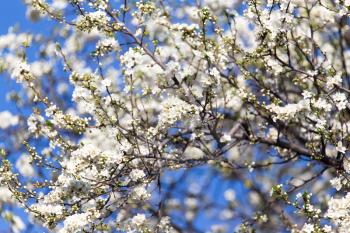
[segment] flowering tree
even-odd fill
[[[177,0],[25,0],[28,19],[38,23],[47,21],[42,33],[36,34],[13,28],[0,38],[0,67],[4,76],[19,83],[6,95],[16,110],[0,112],[0,134],[2,142],[0,176],[0,204],[2,218],[14,232],[145,232],[302,232],[307,233],[350,232],[350,163],[348,151],[350,144],[350,17],[350,0],[207,0],[185,1]]]

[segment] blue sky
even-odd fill
[[[21,0],[3,0],[4,2],[0,10],[0,35],[6,34],[11,26],[19,26],[20,31],[27,32],[34,32],[45,33],[45,29],[49,27],[49,22],[43,20],[43,21],[37,23],[33,23],[26,19],[25,15],[26,9],[24,5]],[[9,79],[7,74],[0,74],[0,111],[9,110],[15,113],[15,107],[11,105],[11,103],[6,102],[6,93],[10,90],[19,86],[14,81]],[[207,172],[207,170],[199,169],[194,169],[196,170],[191,174],[198,179],[204,179],[205,175],[203,172]],[[3,221],[0,216],[0,233],[8,232],[8,224]],[[214,222],[203,222],[201,217],[198,222],[194,223],[206,228],[208,224],[212,224]],[[16,210],[16,213],[23,217],[23,221],[26,218],[21,211]],[[233,187],[233,183],[227,184],[226,182],[225,187],[228,185]],[[222,200],[222,196],[220,196],[219,200]]]
[[[1,14],[0,15],[0,33],[3,34],[7,32],[8,28],[16,23],[20,23],[24,26],[28,26],[29,22],[25,22],[25,8],[21,0],[4,0],[2,3],[0,10]]]
[[[21,0],[3,0],[0,9],[0,35],[5,35],[8,31],[9,27],[13,26],[17,24],[22,28],[30,28],[31,23],[26,21],[25,14],[26,10]],[[6,102],[6,94],[7,90],[14,88],[15,84],[7,79],[5,79],[4,75],[0,75],[0,111],[7,110],[13,110],[14,108]]]
[[[31,21],[26,19],[26,9],[24,4],[22,0],[2,0],[0,10],[0,35],[3,35],[7,33],[10,27],[18,26],[20,31],[25,32],[29,32],[44,33],[48,25],[48,22],[44,20],[36,23],[31,22]],[[6,102],[6,92],[10,89],[16,88],[16,83],[12,80],[5,78],[3,74],[0,74],[0,111],[8,110],[13,111],[15,110],[14,106]]]
[[[3,0],[0,9],[0,36],[6,34],[8,31],[9,27],[13,26],[17,24],[21,27],[20,28],[29,31],[33,26],[32,22],[26,21],[25,14],[26,10],[21,0]],[[16,86],[15,82],[11,80],[11,81],[2,74],[0,74],[0,111],[9,110],[14,111],[15,107],[10,104],[6,102],[6,92],[11,89],[15,88]],[[9,232],[8,224],[3,221],[0,216],[0,233],[4,233]]]
[[[18,25],[21,31],[28,32],[36,32],[45,33],[46,28],[49,24],[46,20],[38,23],[33,23],[26,19],[25,14],[26,10],[21,0],[2,0],[1,4],[0,13],[0,35],[6,34],[10,26]],[[0,111],[8,110],[15,111],[15,107],[6,102],[6,92],[11,89],[16,88],[16,85],[14,81],[7,78],[2,74],[0,74]],[[233,182],[229,181],[225,182],[221,179],[219,180],[221,188],[218,192],[223,192],[222,188],[234,188],[238,194],[244,194],[244,188],[241,183]],[[209,172],[205,169],[198,169],[193,172],[196,178],[203,179],[204,175],[201,173],[205,172]],[[0,217],[0,233],[8,232],[4,230],[9,226],[5,226],[3,220],[2,222]],[[204,219],[200,218],[198,225],[206,226],[208,224],[213,222],[207,221],[201,221]],[[218,189],[214,190],[214,185],[211,191],[208,187],[208,191],[215,195]],[[222,201],[222,196],[218,196],[218,201]],[[243,199],[247,196],[241,195],[238,197]]]

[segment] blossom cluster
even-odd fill
[[[10,223],[13,232],[20,232],[31,225],[54,232],[128,232],[133,233],[166,232],[232,232],[293,232],[314,233],[347,232],[350,225],[350,181],[350,103],[350,1],[252,0],[150,1],[74,0],[26,0],[28,18],[34,21],[51,19],[54,26],[52,34],[22,33],[14,28],[0,38],[0,69],[17,88],[7,93],[7,98],[17,109],[0,111],[1,162],[0,167],[0,216]],[[27,212],[17,216],[14,207]],[[28,221],[20,220],[25,215]]]

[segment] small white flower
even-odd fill
[[[224,135],[220,138],[220,142],[225,143],[226,142],[230,142],[232,139],[230,135],[228,134],[222,134]]]
[[[328,76],[326,85],[328,88],[332,88],[334,85],[338,85],[342,83],[342,79],[340,74],[338,74],[333,77],[329,77]]]
[[[342,179],[338,177],[331,179],[330,182],[333,187],[338,191],[341,190],[342,186],[343,186],[342,181]]]
[[[2,111],[4,112],[0,112],[0,128],[5,129],[11,126],[14,126],[18,124],[19,118],[18,116],[13,115],[8,111]]]
[[[231,201],[231,202],[235,200],[236,196],[236,194],[234,190],[233,189],[229,189],[225,191],[224,194],[224,198],[229,201]]]
[[[313,224],[305,223],[301,231],[303,233],[312,233],[314,230],[314,226]]]
[[[343,166],[346,172],[350,173],[350,160],[348,158],[344,158],[343,162]]]
[[[16,79],[17,83],[22,83],[26,78],[30,72],[30,66],[25,62],[19,62],[13,70],[11,76],[12,78]]]
[[[77,232],[80,230],[89,223],[89,214],[87,213],[83,213],[79,214],[75,214],[67,217],[64,222],[64,227],[59,230],[59,233]]]
[[[347,102],[347,98],[345,94],[343,93],[338,92],[333,95],[333,99],[336,103],[337,108],[340,110],[342,110],[346,108]]]
[[[326,225],[323,227],[323,231],[327,233],[331,233],[332,231],[332,227],[330,225]]]
[[[336,149],[337,151],[343,153],[344,154],[347,149],[347,148],[343,146],[342,141],[339,141],[337,144]]]
[[[305,99],[309,99],[313,97],[315,95],[311,92],[306,90],[304,90],[302,94],[304,98]]]
[[[25,154],[23,154],[16,162],[16,167],[23,176],[29,177],[33,177],[35,174],[35,173],[34,169],[30,163],[31,161],[29,156]]]
[[[106,87],[110,87],[112,82],[110,81],[112,80],[107,79],[105,79],[101,81],[101,84]]]
[[[143,170],[137,169],[135,169],[131,171],[130,174],[130,178],[134,181],[136,181],[145,177],[146,176]]]
[[[316,125],[316,129],[317,128],[322,130],[325,129],[325,128],[327,121],[323,119],[317,119]]]
[[[302,193],[298,192],[300,193],[297,193],[296,197],[297,199],[301,199],[302,197]]]
[[[137,214],[137,215],[133,217],[131,221],[133,225],[136,225],[134,226],[138,227],[144,224],[144,223],[146,219],[145,215],[143,214]]]

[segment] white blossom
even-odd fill
[[[0,128],[5,129],[11,126],[13,126],[17,125],[19,121],[19,117],[15,115],[13,115],[8,111],[2,111],[4,112],[0,112]]]

